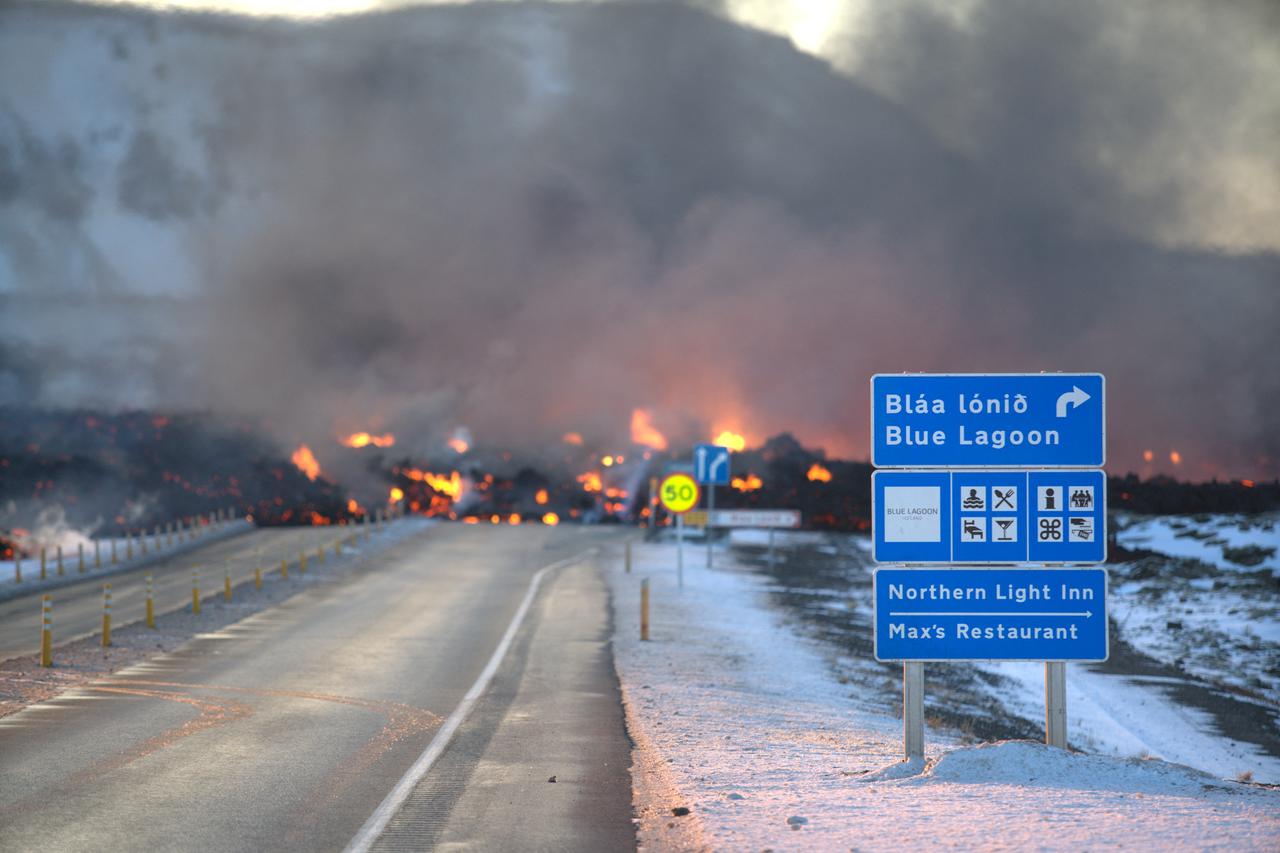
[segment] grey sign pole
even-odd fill
[[[677,561],[678,583],[679,588],[683,589],[683,542],[684,520],[683,513],[676,516],[677,538]]]
[[[1045,702],[1046,708],[1045,731],[1045,741],[1048,745],[1066,749],[1067,745],[1066,680],[1066,662],[1045,662]]]
[[[707,502],[707,520],[704,529],[707,541],[706,566],[708,569],[712,568],[712,531],[713,533],[712,521],[715,503],[714,499],[716,486],[708,483],[707,490],[708,497]]]
[[[924,759],[924,664],[918,661],[906,661],[903,666],[904,746],[906,760]]]

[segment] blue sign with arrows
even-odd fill
[[[1106,562],[1106,478],[1101,470],[1056,469],[1052,470],[889,470],[873,472],[873,558],[878,562],[984,564],[1054,563],[1087,565]]]
[[[871,378],[872,464],[877,467],[915,468],[1016,467],[1101,467],[1105,462],[1105,378],[1100,374],[880,374]]]
[[[875,659],[883,661],[942,661],[971,660],[1044,661],[1105,661],[1109,655],[1106,606],[1108,573],[1099,567],[1074,569],[880,569],[874,573],[875,626]]]
[[[694,472],[695,478],[700,484],[711,485],[728,485],[730,481],[730,449],[721,445],[711,444],[697,444],[694,449]]]

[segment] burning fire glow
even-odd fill
[[[1169,458],[1172,464],[1176,465],[1180,465],[1182,461],[1182,455],[1178,451],[1174,450],[1170,452]]]
[[[763,485],[761,478],[754,474],[749,473],[745,479],[736,477],[732,479],[730,484],[733,489],[743,492],[749,492],[759,490]]]
[[[556,526],[560,520],[558,515],[553,512],[548,512],[542,516],[542,521],[544,525],[551,526]]]
[[[371,434],[367,432],[358,432],[341,439],[341,443],[345,446],[353,448],[362,448],[371,444],[376,447],[382,448],[394,446],[395,438],[393,434],[387,433],[380,436]]]
[[[1148,449],[1144,450],[1142,455],[1144,462],[1152,462],[1154,458],[1154,454],[1152,450]]]
[[[538,505],[543,505],[547,504],[549,497],[548,490],[544,488],[538,490],[535,495],[535,500]]]
[[[458,454],[465,454],[469,449],[469,444],[464,440],[457,436],[449,438],[446,444]]]
[[[815,461],[811,466],[806,475],[808,480],[818,482],[831,482],[832,476],[830,470]]]
[[[746,443],[744,436],[725,429],[714,439],[713,443],[720,446],[726,447],[733,451],[740,452],[745,449]]]
[[[665,436],[652,425],[650,411],[640,408],[633,410],[630,427],[632,441],[637,444],[661,451],[667,450],[668,442]]]
[[[393,503],[398,502],[404,498],[404,491],[398,487],[391,487],[389,494],[389,502]]]
[[[301,444],[291,455],[291,460],[295,466],[307,476],[309,480],[315,481],[321,472],[320,466],[309,447],[305,444]]]
[[[566,444],[577,446],[582,446],[584,442],[582,435],[576,432],[571,431],[564,434],[561,440]]]
[[[463,485],[460,473],[455,470],[447,476],[417,469],[407,468],[405,469],[397,469],[397,472],[408,478],[417,482],[424,482],[437,492],[446,495],[455,500],[461,496]]]
[[[582,484],[584,491],[589,492],[602,492],[603,486],[599,472],[591,471],[580,475],[575,479]]]

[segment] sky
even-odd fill
[[[691,440],[728,427],[757,441],[785,429],[838,455],[866,458],[867,378],[873,371],[1103,371],[1109,379],[1111,469],[1188,476],[1275,477],[1280,451],[1280,382],[1268,341],[1280,325],[1280,170],[1272,150],[1280,132],[1280,22],[1266,2],[782,4],[705,2],[447,5],[345,17],[227,18],[48,3],[11,5],[0,22],[0,299],[0,403],[227,409],[266,419],[287,441],[309,431],[404,430],[440,440],[464,425],[482,442],[539,444],[572,429],[604,442],[623,442],[632,408],[650,407],[663,430]],[[295,3],[239,11],[333,12],[333,7]]]

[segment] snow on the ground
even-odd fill
[[[1144,549],[1175,557],[1200,560],[1223,569],[1252,571],[1263,567],[1280,573],[1280,524],[1274,514],[1259,516],[1226,515],[1162,516],[1147,517],[1118,513],[1113,518],[1117,542],[1129,549]]]
[[[40,578],[41,561],[39,554],[21,559],[21,582],[19,576],[17,560],[0,560],[0,598],[49,589],[94,576],[105,576],[124,571],[148,561],[183,553],[221,539],[253,529],[252,523],[244,520],[234,520],[203,528],[198,535],[166,537],[158,548],[155,535],[146,536],[146,551],[141,550],[137,537],[102,538],[97,540],[98,549],[96,562],[93,541],[84,537],[84,571],[80,570],[80,551],[74,546],[63,549],[63,571],[58,571],[56,550],[50,547],[46,552],[45,579]],[[112,547],[115,547],[116,563],[111,562]]]
[[[1068,701],[1069,743],[1078,749],[1122,757],[1152,757],[1193,767],[1225,780],[1243,777],[1270,784],[1280,784],[1280,759],[1263,753],[1255,744],[1234,740],[1219,733],[1211,716],[1205,711],[1172,701],[1162,688],[1176,684],[1178,679],[1126,676],[1097,671],[1084,664],[1068,663]],[[1020,662],[974,662],[975,666],[1010,679],[998,693],[1006,708],[1028,719],[1043,719],[1044,665]]]
[[[967,748],[927,731],[929,768],[902,776],[900,709],[881,706],[867,684],[837,682],[823,651],[791,630],[762,600],[768,581],[734,565],[729,551],[718,550],[713,571],[687,552],[684,590],[676,588],[674,545],[636,545],[633,574],[623,574],[621,559],[607,571],[615,610],[615,659],[638,752],[637,767],[664,766],[665,788],[645,788],[638,803],[642,844],[660,849],[690,845],[688,826],[711,849],[835,850],[925,847],[1073,849],[1106,847],[1274,849],[1280,834],[1280,791],[1226,782],[1164,761],[1072,754],[1021,741]],[[637,639],[640,578],[652,581],[651,642]],[[688,817],[673,817],[672,807],[692,809]]]
[[[1271,703],[1280,704],[1280,550],[1280,524],[1274,514],[1252,518],[1237,516],[1205,516],[1144,518],[1120,516],[1117,540],[1126,547],[1154,552],[1162,558],[1146,558],[1112,566],[1111,613],[1125,641],[1151,657],[1176,664],[1189,673],[1264,696]]]

